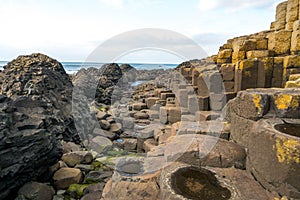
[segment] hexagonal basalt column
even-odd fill
[[[264,187],[271,191],[279,192],[279,194],[298,199],[300,196],[300,137],[300,120],[288,119],[270,119],[266,120],[261,120],[255,123],[250,134],[251,134],[248,146],[248,169]]]
[[[229,102],[226,106],[225,113],[225,119],[231,122],[231,139],[245,146],[247,146],[252,137],[250,131],[254,122],[264,118],[300,118],[300,112],[299,108],[300,102],[300,89],[292,88],[294,89],[287,89],[273,88],[271,89],[248,89],[248,90],[239,92],[236,98]]]

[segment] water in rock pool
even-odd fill
[[[134,163],[127,163],[121,166],[120,166],[118,171],[119,171],[125,174],[129,175],[133,175],[141,173],[141,164],[137,162],[132,162]]]
[[[226,188],[221,187],[217,180],[211,172],[197,169],[195,168],[183,168],[175,172],[172,176],[172,185],[176,193],[177,193],[187,198],[195,200],[228,200],[231,196],[231,192]]]
[[[299,137],[300,137],[300,124],[284,123],[286,124],[279,124],[275,125],[275,127],[274,128],[279,131],[292,136]]]

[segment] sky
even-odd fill
[[[233,37],[249,34],[269,29],[271,23],[275,18],[276,5],[283,0],[0,0],[0,60],[10,61],[20,55],[30,54],[38,52],[46,54],[60,61],[87,61],[92,52],[108,40],[127,32],[146,28],[169,30],[187,37],[201,47],[207,55],[216,54],[219,47],[229,39]],[[118,58],[120,62],[140,62],[177,63],[185,59],[165,51],[141,50],[128,53]],[[138,36],[136,40],[132,39],[130,43],[141,43]],[[161,44],[165,44],[166,37],[161,37]],[[180,42],[174,43],[180,48]]]

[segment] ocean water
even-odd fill
[[[7,64],[7,61],[0,61],[0,70],[3,70],[3,66]]]
[[[62,64],[65,70],[68,74],[74,74],[79,70],[82,68],[87,68],[91,67],[100,68],[102,65],[102,63],[82,62],[62,62]],[[138,70],[143,70],[162,69],[171,69],[175,68],[178,64],[156,64],[138,63],[127,63],[129,64]],[[0,61],[0,69],[1,71],[6,64],[7,64],[7,61]],[[118,63],[120,65],[124,63]]]

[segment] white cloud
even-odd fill
[[[190,2],[167,0],[91,0],[87,2],[83,1],[66,0],[62,1],[54,0],[0,0],[0,22],[1,26],[0,39],[0,59],[9,60],[13,58],[18,54],[22,54],[41,51],[49,54],[62,60],[82,60],[96,47],[113,36],[117,35],[126,31],[148,27],[169,29],[186,35],[196,40],[209,53],[215,53],[220,45],[225,42],[227,34],[228,37],[248,34],[268,29],[270,21],[274,20],[276,2],[283,0],[196,0],[192,3]],[[243,9],[242,12],[227,13],[234,10],[243,8],[251,8],[249,9]],[[217,35],[209,34],[196,36],[196,34],[207,32],[212,33],[217,33]],[[194,5],[199,3],[203,12],[199,12],[199,8]],[[140,38],[136,37],[131,42],[140,41]]]
[[[199,7],[201,11],[206,11],[220,8],[224,9],[228,11],[235,11],[246,8],[252,8],[268,6],[273,2],[275,3],[274,0],[200,0],[199,3]]]

